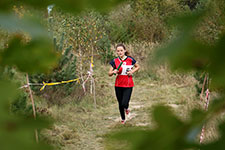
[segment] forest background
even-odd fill
[[[224,64],[224,13],[225,7],[224,0],[167,0],[163,1],[155,0],[90,1],[88,0],[80,2],[76,1],[55,2],[47,1],[42,3],[33,1],[4,1],[0,2],[0,28],[0,46],[1,50],[0,59],[1,82],[0,87],[1,100],[0,104],[1,110],[1,139],[3,149],[75,149],[128,149],[213,149],[224,149],[225,125],[223,121],[225,76]],[[136,75],[137,82],[146,82],[143,87],[150,87],[151,83],[164,84],[172,82],[180,84],[184,79],[189,86],[192,81],[196,89],[187,94],[195,94],[190,101],[194,103],[188,111],[179,118],[167,107],[161,105],[150,109],[156,124],[141,127],[131,124],[125,127],[116,125],[111,126],[103,133],[94,132],[94,138],[100,138],[100,146],[92,143],[87,146],[88,141],[83,141],[82,136],[88,135],[87,133],[79,134],[79,130],[83,130],[87,126],[89,131],[94,129],[97,118],[78,118],[71,124],[70,117],[86,114],[102,114],[107,107],[115,104],[112,93],[113,80],[106,79],[108,62],[115,57],[114,46],[118,43],[124,43],[141,65],[141,69]],[[207,112],[203,111],[198,101],[205,74],[209,79],[208,87],[212,92],[212,98],[214,102]],[[210,132],[206,143],[200,145],[198,141],[203,124],[211,121],[214,131]],[[30,100],[29,88],[19,88],[27,84],[26,76],[29,76],[29,82],[40,85],[31,86],[35,102],[33,109]],[[43,87],[44,83],[67,81],[73,78],[75,82],[53,86],[47,85]],[[185,106],[191,103],[181,100]],[[160,58],[165,58],[168,62],[163,62]],[[120,140],[128,141],[121,145]],[[118,147],[112,146],[119,141]],[[78,126],[72,129],[68,126]],[[175,73],[169,72],[171,68]],[[157,65],[153,66],[156,59]],[[216,132],[219,125],[220,131]],[[160,135],[166,135],[163,139]],[[33,113],[34,108],[37,114]],[[183,71],[178,73],[176,70]]]

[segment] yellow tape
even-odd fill
[[[94,67],[94,64],[92,63],[94,63],[93,59],[93,55],[91,58],[91,66]]]
[[[40,90],[40,91],[45,90],[43,89],[47,86],[57,85],[67,83],[73,82],[77,81],[80,85],[80,81],[78,77],[77,79],[76,79],[65,81],[58,82],[48,83],[43,82],[43,85],[41,89]]]

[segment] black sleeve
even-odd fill
[[[132,65],[134,65],[136,62],[136,60],[132,57],[131,56],[132,61]]]
[[[116,69],[116,67],[114,59],[112,61],[111,60],[109,64],[115,69]]]

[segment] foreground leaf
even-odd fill
[[[23,43],[22,41],[22,37],[20,36],[15,36],[10,42],[8,48],[3,51],[0,55],[0,65],[5,66],[9,65],[10,66],[17,66],[19,70],[30,73],[41,72],[46,72],[54,66],[55,66],[57,61],[57,57],[56,53],[53,52],[53,47],[49,39],[44,38],[31,40],[28,44]]]

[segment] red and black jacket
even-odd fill
[[[116,78],[115,85],[117,87],[133,87],[134,85],[133,81],[132,76],[128,76],[127,73],[127,72],[131,70],[136,62],[135,59],[129,56],[126,56],[128,57],[124,60],[123,60],[119,57],[118,57],[114,59],[110,62],[111,66],[115,69],[117,69],[120,63],[123,62],[123,63],[119,71],[119,73]]]

